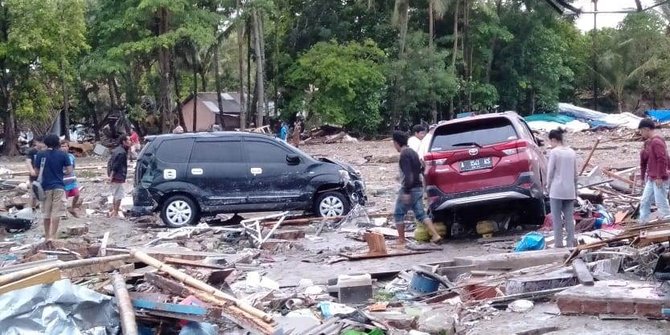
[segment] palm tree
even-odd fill
[[[428,7],[429,17],[429,48],[430,52],[433,52],[434,48],[433,44],[434,40],[434,26],[436,18],[441,19],[444,15],[447,9],[448,5],[448,0],[428,0],[429,9]],[[433,123],[437,123],[437,102],[432,100],[431,105],[431,115]]]
[[[591,69],[597,76],[606,89],[609,90],[616,100],[619,113],[623,112],[624,96],[626,86],[634,82],[641,75],[656,65],[657,61],[657,57],[652,57],[644,62],[640,65],[635,64],[621,53],[617,52],[622,50],[608,50],[599,57],[598,62],[598,71]],[[628,41],[619,44],[619,47],[624,46]]]
[[[399,28],[399,46],[400,56],[404,58],[405,51],[405,47],[407,35],[409,18],[409,0],[396,0],[395,3],[392,20],[392,23]]]

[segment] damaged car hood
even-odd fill
[[[318,159],[318,160],[322,162],[334,164],[349,172],[352,176],[360,177],[360,172],[356,169],[350,164],[341,161],[326,157],[322,157]]]

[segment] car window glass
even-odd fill
[[[194,146],[191,156],[191,163],[243,163],[241,146],[241,142],[237,141],[197,141]]]
[[[443,125],[436,129],[434,133],[434,138],[430,150],[432,152],[437,151],[452,150],[462,148],[467,148],[474,144],[484,146],[518,139],[518,135],[509,120],[504,118],[475,120],[467,122],[461,122],[453,124]]]
[[[531,131],[525,122],[521,119],[519,119],[520,124],[521,122],[521,127],[524,135],[527,139],[532,140],[534,140],[534,137]]]
[[[286,156],[290,153],[283,148],[277,145],[270,143],[262,141],[246,141],[245,144],[249,162],[252,163],[279,163],[286,164]]]
[[[164,140],[160,145],[157,151],[156,156],[161,161],[168,163],[184,163],[188,162],[188,159],[191,152],[193,140],[189,138],[185,138],[181,139],[172,139]]]

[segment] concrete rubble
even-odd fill
[[[527,230],[500,231],[493,237],[451,239],[436,248],[413,241],[405,250],[392,247],[397,236],[390,221],[394,192],[383,191],[393,184],[394,159],[384,159],[392,149],[388,142],[381,142],[386,148],[372,153],[368,142],[348,142],[343,135],[332,144],[307,145],[307,152],[348,152],[337,147],[356,145],[344,159],[358,165],[369,180],[371,203],[367,208],[358,207],[345,217],[326,219],[307,217],[299,213],[251,214],[206,218],[196,226],[174,229],[164,228],[154,216],[112,220],[103,217],[109,206],[106,194],[101,194],[102,161],[87,162],[82,184],[89,190],[84,195],[84,215],[65,219],[59,240],[47,242],[40,239],[41,228],[34,217],[32,229],[4,232],[0,242],[0,297],[10,297],[38,287],[48,289],[65,281],[115,301],[114,320],[125,334],[177,334],[190,332],[200,334],[437,334],[538,334],[582,331],[580,324],[598,322],[594,327],[635,327],[628,333],[663,334],[670,318],[670,288],[667,283],[670,267],[663,261],[670,250],[670,221],[659,220],[644,226],[635,223],[635,207],[641,191],[626,181],[636,179],[630,163],[607,158],[615,150],[584,144],[579,156],[586,169],[581,181],[584,218],[600,218],[593,215],[601,207],[613,217],[580,232],[576,249],[554,249],[549,234],[545,232],[545,250],[512,252],[515,244]],[[3,185],[8,185],[0,195],[8,216],[23,210],[28,200],[13,171],[21,172],[20,163],[3,168]],[[611,137],[606,146],[625,147],[630,156],[637,152],[626,139],[631,134],[617,130],[600,134]],[[15,315],[0,322],[9,324],[22,316]],[[592,150],[591,162],[583,163]]]

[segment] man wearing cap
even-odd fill
[[[639,221],[645,223],[649,221],[649,217],[651,213],[651,206],[654,202],[662,218],[666,218],[670,217],[670,205],[668,199],[668,193],[670,184],[668,180],[668,156],[666,144],[664,138],[655,133],[655,124],[650,118],[641,120],[638,128],[643,139],[645,141],[640,156],[641,177],[644,183],[644,189],[640,203],[640,216]]]

